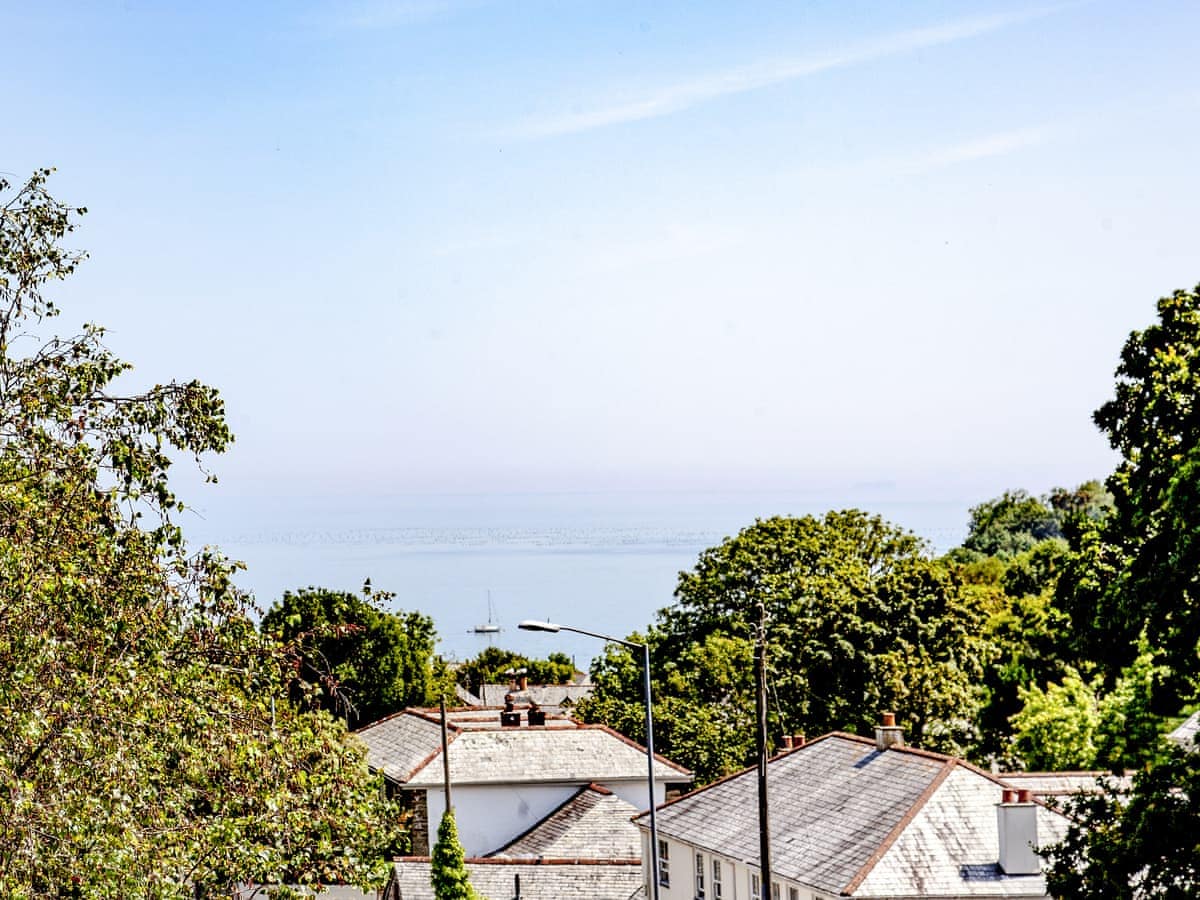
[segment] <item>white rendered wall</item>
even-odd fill
[[[452,798],[460,841],[468,857],[478,857],[492,853],[529,829],[584,787],[587,783],[567,784],[521,784],[452,786]],[[647,809],[647,786],[645,781],[603,783],[603,786],[639,809]],[[437,830],[444,810],[444,793],[439,787],[427,790],[428,823],[431,849],[436,841]],[[655,782],[656,805],[665,801],[666,782]]]
[[[697,852],[702,853],[705,872],[705,900],[761,900],[761,895],[751,894],[751,875],[758,870],[719,854],[715,854],[671,839],[666,839],[669,846],[670,885],[659,887],[659,900],[694,900],[696,895],[695,869]],[[800,900],[829,900],[828,895],[813,892],[792,882],[777,877],[772,880],[781,886],[780,900],[789,900],[788,887],[798,889]],[[715,894],[712,878],[712,862],[714,858],[722,863],[722,893],[718,899]],[[651,872],[646,849],[649,845],[649,828],[642,826],[644,882],[648,885]]]
[[[578,791],[579,785],[524,785],[460,786],[452,787],[452,798],[460,841],[468,857],[479,857],[493,852],[530,828]],[[443,790],[432,789],[427,792],[431,850],[436,840],[437,831],[445,807]]]

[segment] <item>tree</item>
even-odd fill
[[[365,765],[364,753],[329,716],[293,710],[284,691],[294,660],[288,649],[259,637],[246,599],[232,584],[232,566],[213,550],[190,551],[172,517],[183,507],[168,485],[171,452],[200,457],[223,450],[232,439],[218,392],[197,382],[161,384],[143,392],[114,391],[114,381],[130,368],[102,346],[103,329],[89,324],[76,336],[40,341],[30,330],[58,312],[43,291],[72,272],[83,256],[61,248],[79,213],[49,196],[44,169],[10,195],[0,186],[0,332],[0,720],[0,896],[19,898],[45,895],[207,897],[245,881],[317,883],[343,879],[370,885],[387,872],[379,848],[391,841],[390,813]]]
[[[576,671],[571,658],[560,652],[552,652],[546,660],[528,657],[517,652],[489,645],[475,657],[461,664],[456,671],[456,679],[460,685],[478,694],[484,684],[511,683],[519,675],[524,675],[531,684],[545,684],[560,685],[570,683]]]
[[[293,697],[343,714],[349,727],[372,722],[408,706],[432,704],[440,694],[438,666],[433,654],[436,637],[432,618],[417,612],[388,612],[381,607],[392,595],[373,591],[368,580],[361,598],[350,593],[313,587],[285,593],[280,601],[262,619],[261,630],[279,640],[297,645],[301,653],[299,670],[293,683]]]
[[[836,729],[870,731],[882,707],[895,707],[914,741],[953,751],[971,738],[983,663],[992,652],[979,635],[985,618],[953,572],[929,558],[920,539],[876,517],[854,510],[813,517],[764,519],[702,554],[694,570],[680,574],[675,605],[663,610],[649,636],[656,697],[656,721],[677,712],[681,719],[670,731],[688,739],[675,746],[668,732],[655,746],[696,771],[701,779],[728,769],[732,757],[753,745],[749,724],[754,704],[748,669],[760,601],[767,611],[771,730],[776,736],[800,731],[817,734]],[[641,698],[639,669],[625,663],[619,651],[611,651],[592,669],[597,693],[581,710],[622,730],[634,720],[628,709]]]
[[[1031,768],[1051,770],[1086,769],[1101,766],[1118,772],[1140,766],[1157,757],[1161,748],[1163,719],[1152,711],[1150,701],[1156,683],[1168,674],[1166,668],[1155,663],[1156,653],[1150,650],[1143,639],[1140,643],[1141,652],[1131,665],[1122,670],[1112,690],[1104,693],[1099,675],[1087,682],[1074,667],[1068,667],[1060,683],[1050,683],[1044,690],[1036,684],[1018,689],[1023,708],[1011,717],[1015,747],[1023,763]]]
[[[1053,508],[1044,501],[1033,497],[1023,490],[1004,491],[999,498],[977,505],[970,510],[969,532],[963,547],[990,556],[1007,557],[1030,549],[1036,544],[1049,538],[1061,537],[1060,521]]]
[[[1197,644],[1200,628],[1200,420],[1200,287],[1192,291],[1178,291],[1157,301],[1158,323],[1131,334],[1124,346],[1116,373],[1115,396],[1094,413],[1095,422],[1123,458],[1107,484],[1114,498],[1114,513],[1072,538],[1073,557],[1060,586],[1060,601],[1070,613],[1085,653],[1103,662],[1109,681],[1137,655],[1136,637],[1144,629],[1150,645],[1163,649],[1163,661],[1174,673],[1156,703],[1165,711],[1190,692],[1190,680],[1200,672]]]
[[[1100,718],[1099,705],[1096,695],[1098,684],[1087,681],[1073,668],[1069,667],[1060,684],[1049,684],[1045,690],[1036,685],[1020,688],[1019,692],[1023,707],[1012,719],[1016,750],[1027,767],[1042,770],[1066,770],[1091,768],[1096,758],[1096,736]]]
[[[437,841],[433,849],[430,874],[436,900],[478,900],[478,895],[471,886],[465,862],[465,852],[459,840],[453,809],[446,809],[439,824]]]
[[[1162,759],[1135,773],[1129,794],[1124,797],[1115,783],[1108,784],[1102,793],[1079,796],[1067,807],[1073,821],[1064,840],[1041,851],[1048,861],[1046,876],[1049,893],[1065,900],[1132,900],[1146,898],[1193,898],[1200,889],[1200,847],[1195,836],[1200,833],[1200,754],[1175,747]]]

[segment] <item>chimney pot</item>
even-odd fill
[[[1002,792],[1002,803],[1009,804],[1016,802],[1017,792],[1011,789],[1004,789]]]
[[[1019,789],[1017,792],[1016,802],[1024,804],[1032,802],[1032,792],[1028,789]]]
[[[783,750],[793,750],[793,738],[789,735],[784,735],[782,741],[783,739]]]
[[[799,733],[792,736],[793,748],[799,748],[804,746],[806,742],[806,737],[804,733]]]
[[[881,716],[882,724],[876,727],[875,732],[877,750],[883,751],[893,747],[904,747],[904,738],[903,729],[895,724],[895,714],[891,712],[883,712]]]

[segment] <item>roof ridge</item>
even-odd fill
[[[841,891],[842,896],[850,896],[858,888],[928,801],[956,767],[959,761],[952,757],[947,757],[942,767],[905,814],[896,824],[868,859]]]

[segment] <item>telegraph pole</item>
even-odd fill
[[[759,617],[755,649],[755,656],[758,776],[758,807],[760,842],[760,880],[761,900],[771,900],[771,872],[767,780],[767,762],[769,754],[767,740],[766,657],[766,625],[767,619],[765,602],[759,598],[758,605]]]

